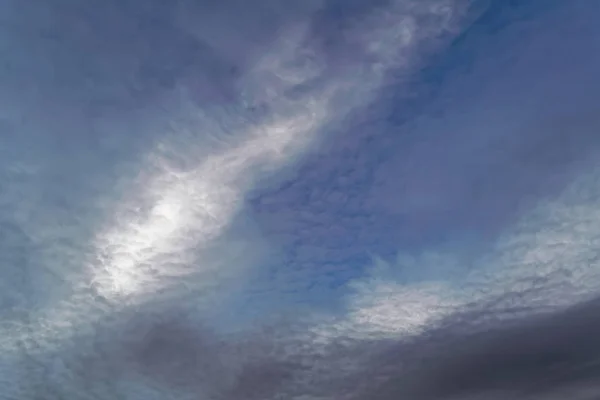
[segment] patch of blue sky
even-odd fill
[[[599,32],[588,9],[556,2],[494,2],[443,50],[424,60],[426,67],[406,82],[398,82],[396,70],[389,73],[392,78],[375,101],[355,115],[318,154],[309,155],[286,182],[256,195],[251,203],[253,215],[266,239],[279,248],[278,256],[252,284],[262,288],[262,307],[257,302],[261,296],[252,296],[241,303],[271,312],[275,309],[285,311],[301,305],[316,309],[343,310],[354,288],[352,283],[372,273],[373,260],[384,259],[386,278],[405,285],[432,282],[461,285],[479,269],[488,269],[483,264],[502,236],[533,210],[565,191],[573,180],[590,166],[600,140],[593,132],[598,123],[594,113],[596,91],[588,89],[599,82],[594,74],[600,63],[595,49]],[[502,270],[502,264],[495,262],[493,269]]]

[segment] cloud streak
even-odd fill
[[[108,207],[102,210],[106,220],[97,225],[97,232],[87,234],[93,247],[77,257],[85,265],[83,274],[73,274],[71,280],[75,286],[64,291],[68,296],[37,311],[25,330],[9,328],[5,337],[19,341],[23,340],[18,332],[24,332],[34,342],[68,334],[93,315],[99,316],[108,310],[113,312],[135,296],[158,291],[172,280],[180,281],[193,270],[198,273],[196,260],[202,247],[217,239],[238,211],[244,196],[259,175],[270,174],[281,164],[289,163],[313,141],[313,137],[328,124],[342,120],[349,111],[368,102],[389,68],[403,66],[421,41],[449,28],[453,10],[435,2],[423,7],[396,3],[378,10],[347,32],[353,36],[345,38],[364,53],[365,59],[332,71],[331,65],[319,65],[321,55],[312,48],[311,27],[302,21],[283,28],[277,41],[271,43],[268,51],[247,66],[237,82],[244,102],[235,106],[233,114],[225,108],[208,114],[190,103],[192,111],[203,116],[186,129],[203,132],[208,137],[223,137],[225,124],[231,125],[232,136],[201,158],[170,142],[169,135],[160,135],[153,148],[132,168],[141,170],[120,181],[119,189]],[[440,15],[444,24],[422,37],[415,19],[427,15]],[[174,88],[173,95],[185,99],[195,87],[185,78]],[[49,7],[35,17],[43,28],[57,10]],[[393,50],[383,43],[390,39],[400,46]],[[266,110],[257,118],[251,114],[259,108]],[[63,233],[49,232],[53,240]],[[23,16],[17,8],[12,10],[16,17]],[[185,154],[177,159],[169,158],[175,153]],[[204,263],[202,270],[214,268]]]

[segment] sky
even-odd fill
[[[126,400],[293,399],[395,400],[592,399],[599,397],[598,290],[600,283],[600,77],[600,3],[582,0],[310,0],[293,2],[281,0],[111,0],[80,2],[68,0],[0,0],[0,400],[122,399]]]

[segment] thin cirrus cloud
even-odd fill
[[[355,282],[356,294],[351,300],[349,318],[343,322],[349,333],[355,332],[361,336],[396,337],[400,335],[415,335],[444,318],[471,308],[482,308],[492,316],[501,320],[547,312],[589,300],[595,296],[600,274],[597,256],[598,223],[596,210],[598,206],[597,170],[579,179],[557,199],[543,202],[502,235],[490,249],[480,257],[470,260],[469,272],[454,279],[436,278],[435,274],[427,274],[429,278],[406,283],[398,282],[397,270],[432,269],[436,271],[442,269],[454,270],[465,262],[460,253],[426,251],[417,257],[401,254],[393,264],[378,260],[368,278]]]
[[[400,5],[374,13],[357,29],[354,39],[372,61],[369,65],[359,62],[356,68],[349,66],[298,98],[285,98],[285,93],[296,87],[306,85],[317,71],[310,63],[307,68],[297,47],[307,44],[303,26],[293,26],[271,45],[273,49],[257,60],[238,81],[243,94],[247,89],[252,101],[267,103],[270,111],[256,122],[249,121],[237,128],[241,133],[234,132],[232,142],[196,162],[191,156],[183,162],[188,168],[168,165],[182,162],[165,157],[160,153],[173,154],[186,152],[170,147],[168,135],[158,141],[157,148],[140,161],[141,173],[130,182],[131,196],[126,192],[120,195],[122,199],[107,213],[115,219],[93,236],[91,253],[84,262],[90,263],[91,282],[76,282],[84,290],[91,286],[97,295],[119,305],[122,296],[135,295],[140,291],[155,292],[172,277],[182,279],[194,263],[195,252],[222,233],[233,216],[251,181],[253,168],[273,168],[268,165],[290,160],[324,124],[340,118],[357,104],[366,100],[373,89],[377,87],[385,69],[406,63],[406,52],[416,45],[412,25],[414,16],[403,17],[400,24],[394,22],[394,16],[406,12],[405,6]],[[219,120],[219,114],[204,117],[189,129],[206,132],[207,136],[219,137],[226,121]],[[437,14],[451,23],[450,9],[429,6],[416,8],[414,13]],[[399,38],[405,43],[395,52],[379,45],[390,37]],[[69,316],[51,309],[52,318],[61,321]],[[83,295],[75,290],[73,295],[76,299]],[[440,30],[449,29],[442,24]]]
[[[390,277],[402,284],[432,280],[460,281],[468,271],[483,265],[479,261],[531,208],[559,195],[578,175],[589,169],[598,148],[596,101],[597,34],[592,17],[577,7],[535,6],[529,3],[514,7],[495,4],[477,23],[469,27],[456,43],[440,57],[438,64],[419,73],[417,82],[384,88],[376,104],[365,112],[353,114],[355,118],[321,153],[311,154],[292,176],[276,187],[267,189],[252,199],[251,210],[263,232],[278,246],[280,257],[267,267],[251,286],[261,288],[244,299],[254,310],[264,307],[269,312],[286,301],[294,305],[333,303],[347,293],[347,283],[363,276],[373,258],[382,258],[397,266]],[[419,262],[395,263],[398,253]]]
[[[80,324],[93,323],[94,315],[117,311],[121,305],[160,291],[173,280],[183,281],[192,269],[196,282],[211,280],[210,262],[198,262],[199,249],[220,237],[239,209],[245,193],[260,175],[292,160],[326,124],[334,123],[354,108],[368,101],[390,67],[407,67],[420,42],[452,27],[454,10],[440,1],[421,6],[396,3],[376,10],[346,31],[355,50],[361,50],[366,58],[334,71],[323,57],[325,49],[315,48],[309,25],[301,17],[280,28],[279,37],[268,44],[262,54],[232,62],[241,70],[234,80],[244,100],[241,104],[229,104],[219,96],[213,100],[226,102],[220,109],[196,96],[195,90],[213,92],[184,67],[177,68],[173,80],[140,81],[145,75],[129,81],[124,77],[136,67],[142,72],[160,61],[155,58],[175,56],[165,48],[171,43],[156,42],[156,55],[148,51],[146,39],[172,39],[175,46],[183,39],[192,40],[174,28],[164,26],[169,20],[157,20],[157,37],[134,4],[124,4],[122,9],[110,3],[96,10],[64,9],[47,4],[29,14],[15,2],[4,5],[15,21],[28,19],[30,30],[9,23],[7,52],[17,43],[32,50],[29,54],[15,54],[12,64],[26,67],[4,77],[10,89],[9,77],[23,85],[28,77],[37,79],[38,87],[28,85],[16,95],[16,106],[6,103],[6,128],[13,145],[25,155],[6,162],[13,180],[3,195],[15,214],[6,220],[42,250],[37,263],[47,262],[42,272],[50,277],[29,284],[51,288],[32,303],[30,322],[11,321],[6,328],[7,349],[24,341],[34,346],[72,336]],[[116,158],[108,171],[121,177],[104,177],[95,188],[88,181],[101,174],[101,161],[94,152],[94,144]],[[47,177],[68,177],[81,192],[61,193],[47,181]],[[168,100],[180,104],[190,98],[183,110],[194,114],[187,120],[177,125],[177,111],[170,112]],[[435,16],[440,25],[422,35],[417,19]],[[30,125],[18,118],[19,104],[37,117]],[[127,129],[144,129],[143,140],[120,136]],[[113,42],[119,32],[134,35],[122,44],[125,54]],[[128,119],[116,113],[110,104],[119,103],[133,115]],[[132,107],[139,98],[128,94],[143,93],[148,111]],[[77,58],[86,45],[99,44],[99,52]],[[123,161],[122,147],[145,152]],[[56,74],[35,65],[37,58],[46,59]],[[193,154],[200,146],[193,139],[213,146],[214,150]],[[108,138],[74,134],[91,128]],[[107,31],[100,18],[114,18],[113,32]],[[164,106],[168,122],[150,113]],[[86,214],[69,215],[68,206],[82,208]],[[17,309],[28,306],[18,298],[20,287],[13,299]],[[215,35],[204,42],[215,55]],[[59,151],[74,155],[72,160],[59,160]],[[41,204],[49,197],[57,201],[44,209]],[[384,44],[391,40],[402,45],[395,50]],[[102,56],[116,56],[114,64],[106,64]],[[141,21],[137,32],[125,23]],[[124,127],[110,120],[111,114],[121,119]],[[99,196],[95,198],[84,192],[91,187]],[[56,211],[67,217],[58,224]],[[88,200],[95,206],[87,207],[77,203]],[[169,6],[163,12],[167,15],[175,11]],[[181,147],[181,138],[192,139]],[[81,75],[90,67],[91,77]],[[227,63],[232,56],[224,54]],[[182,51],[189,50],[187,41]],[[47,132],[38,133],[45,125]]]
[[[7,0],[2,6],[15,23],[4,25],[3,52],[13,65],[1,73],[8,95],[2,95],[2,164],[6,177],[2,194],[3,254],[1,398],[299,398],[487,398],[593,394],[596,356],[594,302],[568,308],[594,296],[597,285],[595,131],[592,85],[597,57],[586,51],[596,35],[591,12],[580,6],[513,6],[455,1],[310,2],[292,9],[277,1],[264,1],[242,13],[243,3],[129,1],[91,6],[48,2],[33,10]],[[485,33],[496,11],[508,26]],[[587,63],[557,61],[547,49]],[[429,61],[446,72],[419,71]],[[472,63],[468,74],[453,64]],[[554,158],[558,148],[570,151]],[[527,83],[527,96],[518,89]]]

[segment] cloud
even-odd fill
[[[356,112],[318,151],[308,156],[282,183],[254,195],[250,210],[268,239],[280,247],[280,254],[251,285],[264,287],[266,308],[282,305],[284,297],[291,308],[313,306],[321,311],[326,302],[336,311],[345,305],[337,300],[346,294],[346,283],[363,275],[372,255],[389,261],[397,271],[404,262],[416,257],[418,266],[402,268],[409,275],[399,280],[454,280],[486,263],[476,260],[530,210],[560,194],[579,175],[586,172],[598,149],[598,119],[594,116],[595,92],[583,88],[596,85],[597,52],[589,52],[598,34],[586,12],[526,4],[507,6],[498,3],[436,59],[432,67],[417,72],[415,82],[388,80],[372,105]],[[567,54],[583,62],[572,63],[557,60],[556,53]],[[394,262],[398,252],[407,260]],[[442,263],[431,257],[444,258]]]
[[[40,309],[42,324],[63,324],[75,311],[82,316],[102,313],[96,304],[103,297],[111,310],[144,293],[156,293],[173,281],[180,281],[193,272],[195,283],[214,278],[217,269],[222,270],[223,262],[204,261],[199,269],[197,261],[203,247],[209,246],[223,234],[241,206],[245,194],[259,177],[263,179],[282,165],[289,164],[308,147],[322,128],[343,118],[352,109],[367,102],[373,91],[381,84],[385,70],[407,62],[422,40],[446,29],[446,24],[418,40],[408,36],[394,52],[380,45],[389,35],[396,36],[395,16],[412,21],[401,29],[403,36],[408,30],[417,32],[420,26],[411,24],[424,15],[443,15],[444,22],[452,9],[431,7],[408,9],[399,3],[373,13],[352,28],[345,40],[354,42],[365,54],[338,72],[311,62],[312,58],[322,56],[311,47],[311,27],[305,20],[281,27],[278,39],[269,42],[269,47],[244,67],[237,80],[244,101],[230,110],[226,105],[209,111],[195,102],[186,78],[174,84],[172,94],[164,94],[165,98],[178,98],[186,105],[181,113],[195,113],[195,117],[189,125],[172,124],[173,143],[168,133],[151,135],[152,143],[132,167],[139,169],[139,173],[128,170],[101,209],[102,221],[95,221],[91,231],[81,238],[88,247],[77,263],[85,265],[83,274],[63,272],[59,275],[70,275],[74,286],[66,288],[56,307],[48,300],[47,315]],[[196,131],[218,143],[206,147],[210,139],[194,143]],[[43,23],[57,11],[50,7],[41,14]],[[176,123],[179,113],[169,111],[166,115]],[[253,110],[267,105],[264,113],[255,117]],[[138,17],[143,27],[147,17],[142,12]],[[175,43],[180,32],[169,30]],[[63,329],[48,328],[56,335]],[[123,10],[123,17],[130,18],[129,11]],[[49,234],[54,240],[62,232]]]
[[[450,314],[440,323],[432,325],[419,335],[356,340],[339,331],[332,341],[324,345],[314,341],[314,337],[289,330],[282,326],[216,339],[214,335],[179,315],[165,320],[153,320],[147,309],[140,315],[144,322],[132,320],[124,326],[134,326],[139,334],[123,329],[113,329],[106,343],[107,352],[95,362],[99,374],[111,354],[118,360],[115,365],[123,365],[123,359],[129,360],[131,367],[126,374],[133,376],[139,373],[182,396],[213,395],[234,399],[243,396],[250,398],[308,398],[389,399],[401,396],[413,399],[430,399],[471,398],[492,399],[508,395],[518,398],[544,399],[562,395],[584,399],[598,390],[596,384],[598,349],[595,343],[598,327],[596,315],[597,299],[573,307],[536,316],[513,317],[510,321],[493,316],[506,310],[484,309]],[[89,377],[91,386],[102,387],[98,375]],[[81,382],[85,363],[71,365],[82,369],[77,374],[77,382]]]
[[[459,335],[454,335],[451,316],[446,326],[407,343],[397,343],[384,347],[384,351],[372,358],[374,364],[364,370],[375,370],[388,375],[370,388],[365,394],[368,398],[383,399],[405,396],[416,399],[461,398],[493,399],[508,396],[519,398],[544,399],[565,396],[583,399],[597,391],[593,379],[597,373],[595,365],[598,350],[592,341],[598,326],[593,312],[597,307],[597,302],[593,301],[568,310],[539,318],[530,316],[516,321],[512,324],[488,322],[475,333],[465,334],[464,320],[457,320]],[[477,317],[472,315],[469,321],[477,321]]]
[[[346,32],[348,41],[365,54],[341,69],[328,61],[314,44],[312,25],[302,18],[279,24],[277,40],[267,40],[246,57],[230,59],[243,44],[262,41],[238,35],[240,42],[210,42],[221,37],[190,32],[183,21],[168,20],[179,11],[167,5],[155,16],[135,1],[119,6],[109,2],[98,8],[66,9],[48,3],[34,13],[10,6],[11,15],[32,29],[29,37],[11,25],[5,29],[14,38],[12,64],[22,67],[4,73],[3,80],[36,82],[20,92],[17,86],[6,86],[16,94],[6,109],[6,128],[13,131],[4,151],[8,154],[11,146],[25,151],[24,155],[4,160],[11,179],[3,198],[14,214],[5,223],[14,225],[20,252],[27,252],[27,240],[42,250],[37,260],[47,270],[50,281],[33,272],[24,278],[33,288],[47,287],[48,293],[39,293],[31,306],[21,297],[11,310],[22,310],[29,316],[24,320],[17,311],[3,327],[4,349],[8,352],[51,353],[107,317],[149,297],[178,297],[182,281],[196,290],[204,285],[216,286],[231,262],[209,250],[219,248],[219,240],[239,211],[245,195],[257,179],[271,176],[277,168],[293,162],[328,124],[338,123],[354,108],[367,103],[382,82],[384,71],[407,62],[420,43],[409,35],[417,28],[415,17],[440,13],[446,16],[452,9],[416,8],[397,33],[394,21],[410,11],[399,4],[373,13]],[[230,64],[238,70],[225,87],[203,57],[212,55],[220,66]],[[401,38],[399,51],[391,51],[379,42]],[[215,94],[239,91],[241,102]],[[18,117],[25,109],[34,117],[29,124]],[[71,183],[64,189],[59,180],[67,176]],[[93,130],[108,137],[92,139]],[[193,73],[193,63],[199,63],[201,73]],[[28,55],[17,51],[17,47],[30,48]],[[67,161],[63,155],[69,152],[78,156]],[[222,44],[226,54],[215,53]],[[254,30],[262,27],[250,20]],[[49,196],[57,203],[45,203]],[[7,278],[15,282],[16,272]],[[142,132],[139,140],[134,132]]]
[[[348,313],[346,320],[333,320],[334,329],[328,332],[327,324],[319,328],[323,335],[334,338],[341,332],[356,338],[412,336],[420,334],[453,314],[475,310],[491,318],[508,319],[554,311],[585,301],[596,295],[600,278],[597,240],[600,224],[596,219],[600,195],[597,183],[597,167],[590,167],[591,171],[575,182],[562,195],[538,205],[507,231],[485,252],[474,255],[452,246],[443,253],[437,248],[426,250],[414,257],[402,253],[392,262],[376,259],[367,276],[353,281],[354,293],[347,297]]]
[[[30,22],[37,34],[22,39],[17,28],[8,29],[18,46],[32,49],[32,56],[16,53],[13,63],[27,68],[13,74],[16,81],[37,83],[3,101],[8,138],[1,147],[8,182],[0,200],[11,213],[2,213],[5,283],[8,314],[1,327],[1,398],[223,398],[418,399],[548,395],[549,391],[571,397],[596,390],[590,379],[596,374],[596,302],[567,308],[594,295],[598,282],[596,259],[597,172],[584,162],[577,165],[594,171],[574,183],[568,190],[520,213],[520,223],[502,225],[484,251],[469,252],[467,247],[422,246],[392,262],[380,260],[369,276],[357,278],[339,266],[363,263],[357,243],[378,243],[384,236],[370,231],[377,194],[358,185],[351,190],[368,193],[364,202],[330,187],[337,163],[326,161],[311,172],[318,185],[292,182],[293,190],[255,200],[290,232],[298,259],[273,279],[261,265],[277,244],[255,225],[246,201],[252,194],[290,176],[303,158],[337,143],[331,134],[369,116],[391,80],[399,91],[424,58],[443,43],[443,36],[457,34],[463,29],[469,3],[456,1],[387,1],[358,5],[343,16],[335,2],[312,2],[292,10],[275,0],[249,6],[236,1],[218,4],[143,2],[133,0],[79,8],[48,3],[33,14],[11,7],[17,21]],[[415,210],[421,216],[459,202],[468,185],[455,187],[455,198],[424,183],[447,167],[449,175],[470,172],[454,162],[471,151],[475,130],[456,139],[420,142],[395,156],[416,153],[394,177],[407,178],[413,198],[396,204],[400,214]],[[301,310],[279,317],[286,291],[315,295],[306,285],[336,285],[354,279],[348,295],[338,298],[345,306],[334,315],[324,305],[307,316]],[[375,133],[342,140],[358,167],[333,177],[340,185],[376,179],[366,155]],[[558,128],[547,143],[541,133],[510,143],[508,152],[548,146],[540,157],[552,165],[552,148],[569,138]],[[273,319],[254,319],[249,327],[239,320],[256,318],[253,308],[265,304]],[[578,134],[569,159],[584,153],[586,134]],[[579,115],[576,106],[561,123],[570,130]],[[477,206],[512,186],[498,186]],[[19,265],[29,267],[28,275],[18,284]],[[106,139],[91,139],[93,128],[108,134]],[[594,116],[580,119],[584,127],[593,126]],[[545,173],[539,172],[524,183],[537,181]],[[345,213],[329,213],[343,204]],[[306,266],[320,268],[313,276]]]

